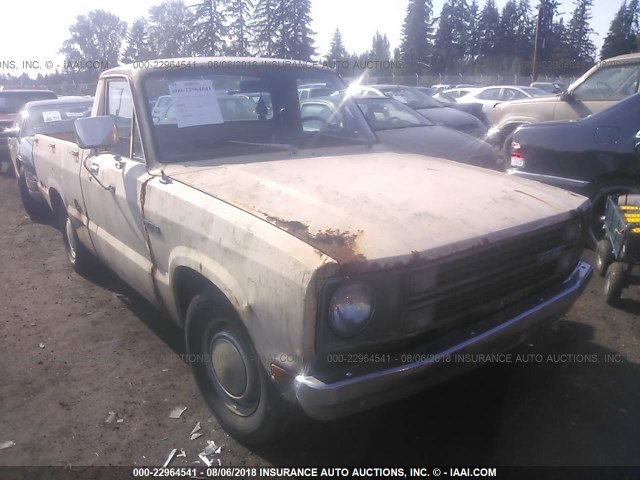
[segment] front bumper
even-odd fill
[[[511,175],[536,181],[561,188],[567,190],[589,197],[592,186],[591,182],[563,177],[533,173],[513,168],[509,168],[506,172]]]
[[[352,377],[347,376],[332,382],[323,381],[313,376],[299,375],[294,380],[297,400],[301,407],[309,416],[323,420],[334,419],[406,397],[465,372],[478,367],[483,363],[446,361],[454,356],[469,354],[491,354],[505,351],[524,341],[530,329],[545,320],[559,317],[567,311],[583,290],[592,272],[591,265],[580,261],[573,272],[563,283],[509,309],[483,321],[462,332],[457,332],[453,339],[440,340],[420,349],[423,357],[417,361]],[[416,356],[416,351],[407,356]]]

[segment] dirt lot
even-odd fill
[[[210,439],[223,448],[218,456],[222,465],[379,465],[383,464],[532,465],[638,465],[640,457],[640,293],[636,287],[625,292],[626,300],[619,311],[605,306],[601,279],[594,277],[583,296],[566,317],[547,328],[513,354],[542,354],[545,360],[492,365],[411,399],[333,423],[302,421],[297,430],[280,443],[257,449],[247,449],[225,435],[200,399],[183,359],[182,332],[106,271],[92,278],[79,277],[67,267],[59,234],[51,225],[34,223],[23,213],[13,179],[0,178],[0,282],[4,287],[0,297],[0,443],[12,440],[16,446],[0,450],[0,465],[161,465],[173,448],[184,449],[187,457],[176,459],[172,465],[191,464]],[[204,435],[191,442],[188,435],[198,421]],[[179,419],[169,418],[169,411],[176,406],[188,407]],[[107,424],[108,412],[116,412],[113,421]]]

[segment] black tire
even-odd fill
[[[603,239],[598,242],[596,250],[597,255],[596,264],[596,269],[598,273],[601,277],[605,277],[608,268],[613,258],[612,243],[607,239]]]
[[[57,210],[59,222],[59,227],[61,231],[68,262],[75,271],[80,274],[88,273],[94,268],[96,261],[95,257],[82,244],[79,240],[74,226],[63,204],[59,204]]]
[[[606,182],[600,185],[596,193],[591,198],[592,204],[590,226],[587,241],[590,248],[596,249],[598,241],[604,238],[604,232],[600,218],[605,214],[607,196],[632,193],[640,193],[640,184],[624,180]]]
[[[25,174],[23,170],[20,170],[17,180],[21,201],[24,209],[31,219],[35,221],[41,220],[47,217],[50,213],[47,205],[43,202],[39,202],[32,197],[27,187]]]
[[[626,265],[620,262],[614,262],[609,268],[606,277],[604,292],[606,297],[606,301],[610,306],[615,306],[619,303],[623,288],[624,288],[627,282],[626,271]]]
[[[260,444],[277,439],[286,429],[292,408],[275,388],[259,361],[249,336],[233,308],[220,299],[212,287],[199,293],[191,300],[186,314],[185,331],[187,349],[195,381],[207,404],[227,433],[246,444]]]

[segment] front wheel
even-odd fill
[[[225,430],[237,439],[249,444],[263,443],[275,438],[284,431],[287,410],[291,408],[272,384],[259,361],[251,340],[238,317],[231,307],[218,300],[213,289],[206,289],[194,297],[190,303],[186,315],[186,343],[192,370],[195,380],[207,404]]]

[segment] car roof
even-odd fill
[[[68,104],[85,103],[93,103],[93,97],[66,97],[62,98],[52,99],[32,101],[25,104],[25,108],[54,105]]]
[[[47,89],[5,89],[7,88],[0,90],[0,92],[5,93],[47,93],[56,94],[52,91]]]
[[[134,64],[129,64],[123,65],[106,70],[101,74],[101,78],[113,75],[123,75],[134,79],[144,77],[150,74],[159,72],[174,71],[180,69],[180,65],[193,65],[200,68],[204,67],[229,69],[238,68],[250,68],[264,66],[271,66],[281,68],[299,68],[312,69],[318,71],[335,72],[333,69],[320,65],[316,62],[308,62],[297,60],[270,58],[248,57],[182,57],[184,58],[161,59],[145,61]],[[152,66],[155,65],[168,65],[159,69]],[[142,67],[138,64],[146,65],[151,65],[148,68]]]

